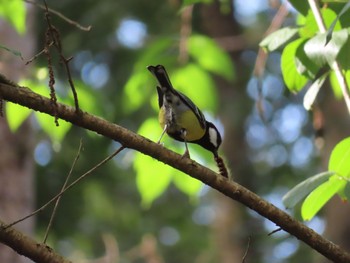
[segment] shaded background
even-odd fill
[[[181,2],[176,0],[162,1],[63,1],[46,1],[51,8],[84,25],[92,25],[91,32],[84,32],[52,14],[52,22],[59,31],[64,55],[74,57],[70,65],[78,92],[82,109],[137,132],[141,130],[156,141],[162,131],[153,121],[157,115],[155,81],[145,68],[150,64],[162,64],[167,67],[174,84],[186,81],[183,88],[186,94],[186,83],[192,80],[196,88],[190,96],[217,125],[224,136],[222,151],[235,180],[282,209],[281,198],[292,186],[323,169],[330,151],[346,131],[346,126],[336,129],[340,121],[326,125],[325,147],[320,150],[315,146],[311,115],[302,106],[302,94],[292,95],[285,91],[280,72],[280,52],[269,54],[262,80],[262,94],[258,89],[258,80],[252,76],[258,53],[258,46],[279,7],[279,1],[223,1],[183,8]],[[141,180],[135,160],[140,157],[132,151],[126,150],[63,196],[49,236],[49,245],[75,262],[178,262],[241,262],[248,246],[247,262],[323,262],[319,255],[287,233],[281,232],[268,236],[277,226],[203,185],[187,180],[186,176],[169,174],[163,183],[164,191],[152,175]],[[82,138],[83,150],[73,174],[76,178],[118,148],[116,143],[76,127],[67,128],[67,133],[60,133],[63,123],[57,129],[52,118],[47,118],[48,128],[43,128],[41,121],[31,115],[14,134],[10,133],[6,120],[1,119],[1,158],[0,171],[1,181],[16,180],[0,186],[1,218],[11,221],[42,205],[60,190],[73,162]],[[231,74],[225,76],[211,72],[181,46],[192,35],[208,36],[228,53],[232,66]],[[23,36],[2,33],[3,43],[21,52],[26,60],[43,48],[46,27],[43,10],[29,4],[27,37],[32,39],[23,41]],[[38,87],[47,83],[47,62],[42,55],[26,68],[18,58],[1,51],[1,72],[13,80],[24,79]],[[346,235],[347,221],[342,222],[338,207],[346,219],[348,207],[335,197],[325,214],[314,218],[308,225],[320,233],[326,231],[333,241],[349,246]],[[72,106],[65,74],[57,56],[53,55],[57,94]],[[333,101],[331,94],[324,94],[319,104],[326,112],[326,122],[334,116],[341,120],[346,111],[341,102]],[[51,208],[37,215],[34,230],[30,221],[18,225],[35,234],[38,240],[42,239],[51,214]],[[215,169],[214,163],[197,148],[193,147],[193,158]],[[296,13],[288,6],[289,11],[283,25],[294,24]],[[0,262],[20,262],[9,255]],[[174,149],[183,152],[183,144],[173,144]],[[0,28],[14,31],[5,21]],[[148,189],[160,189],[159,197]],[[208,49],[196,51],[204,56]],[[198,86],[204,78],[206,87]],[[258,112],[257,101],[264,111]],[[171,144],[171,140],[165,140],[165,147]],[[218,58],[214,56],[210,60],[215,63]]]

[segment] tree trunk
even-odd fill
[[[5,118],[0,118],[0,211],[0,218],[4,221],[9,223],[24,216],[33,211],[34,204],[33,157],[32,159],[33,147],[33,135],[32,130],[28,122],[24,123],[20,129],[14,134],[10,131]],[[33,56],[35,48],[34,27],[33,29],[34,19],[33,8],[28,8],[26,28],[26,34],[22,36],[17,33],[7,22],[0,21],[0,43],[9,48],[20,51],[23,57],[27,59]],[[29,68],[25,66],[25,62],[11,53],[1,49],[0,52],[0,72],[10,79],[17,81],[19,78],[24,77]],[[5,263],[15,263],[32,262],[0,243],[0,262]],[[15,226],[26,234],[33,234],[34,219],[29,219]]]
[[[235,84],[229,83],[220,79],[216,81],[220,95],[220,104],[228,107],[220,107],[220,115],[225,128],[224,140],[222,146],[231,174],[236,182],[241,183],[248,180],[241,175],[249,174],[248,169],[249,169],[246,151],[244,124],[246,116],[250,111],[251,106],[251,102],[247,100],[244,89],[245,85],[236,82]],[[248,245],[249,236],[251,233],[245,232],[246,227],[243,219],[244,211],[240,205],[221,195],[216,195],[215,208],[216,216],[212,226],[215,243],[218,247],[219,258],[218,262],[227,263],[241,263],[246,249]],[[214,4],[201,6],[202,27],[205,32],[214,39],[234,37],[240,33],[240,26],[234,19],[231,11],[225,15],[220,9],[220,4],[218,1]],[[239,52],[231,53],[232,60],[238,63],[238,56]],[[244,69],[237,67],[237,75],[242,76]],[[246,81],[244,77],[240,77],[238,81]],[[236,149],[240,149],[238,155]]]

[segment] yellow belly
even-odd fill
[[[201,126],[199,122],[194,113],[190,110],[187,111],[181,114],[181,116],[177,118],[176,124],[176,128],[174,125],[168,129],[172,130],[175,130],[180,131],[178,130],[185,129],[186,131],[186,141],[190,142],[193,141],[201,139],[204,135],[205,131]],[[165,116],[165,111],[163,107],[161,107],[159,114],[159,120],[160,126],[164,129],[166,123]]]

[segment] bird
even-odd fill
[[[213,153],[215,161],[221,159],[218,155],[218,150],[222,140],[220,133],[214,124],[206,120],[205,117],[199,108],[194,104],[190,98],[175,89],[172,84],[165,68],[162,64],[155,66],[148,66],[147,68],[158,81],[157,87],[159,111],[158,120],[163,131],[158,142],[159,144],[165,133],[174,139],[185,143],[186,150],[183,156],[190,157],[187,143],[192,143],[197,144],[209,151]]]

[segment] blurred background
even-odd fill
[[[264,61],[259,54],[258,45],[276,16],[281,26],[296,24],[297,12],[285,1],[264,0],[182,1],[178,0],[154,1],[139,0],[119,1],[66,0],[56,1],[47,0],[48,7],[84,26],[92,26],[91,31],[83,31],[51,12],[51,22],[59,32],[64,56],[73,58],[69,64],[82,110],[92,113],[156,141],[162,132],[156,120],[158,114],[155,81],[146,69],[148,65],[162,64],[167,68],[174,86],[190,97],[219,128],[224,140],[221,149],[234,180],[283,209],[282,196],[297,183],[325,169],[330,151],[346,133],[346,111],[343,104],[326,91],[320,98],[320,117],[325,124],[324,143],[315,144],[314,118],[302,106],[302,93],[294,96],[285,90],[280,68],[281,52],[272,52],[266,59],[266,65],[258,65],[256,61]],[[327,262],[313,250],[282,230],[268,237],[277,226],[246,208],[187,176],[133,151],[127,149],[66,193],[62,198],[47,243],[58,252],[76,262],[106,262],[159,263],[163,262],[228,263],[241,262],[247,250],[246,262]],[[12,119],[0,118],[0,219],[10,222],[24,216],[44,204],[60,190],[70,170],[82,140],[83,150],[71,176],[75,179],[117,149],[120,144],[59,120],[60,126],[56,128],[53,118],[34,114],[19,107]],[[21,52],[24,62],[12,53],[1,50],[0,72],[14,81],[20,81],[37,92],[49,97],[47,59],[43,54],[28,65],[23,64],[44,48],[47,25],[44,10],[36,4],[26,1],[25,31],[16,30],[9,20],[0,20],[0,44]],[[335,197],[321,214],[306,224],[335,242],[349,248],[348,206]],[[57,53],[51,49],[58,101],[74,106],[65,71]],[[19,224],[18,228],[42,241],[52,210],[51,206],[32,218]],[[193,159],[215,170],[215,164],[208,153],[195,146],[189,149]],[[31,262],[4,247],[0,245],[0,262]],[[180,153],[184,152],[184,145],[165,138],[164,145]],[[300,220],[299,211],[287,211]],[[6,106],[6,112],[13,112],[12,106]]]

